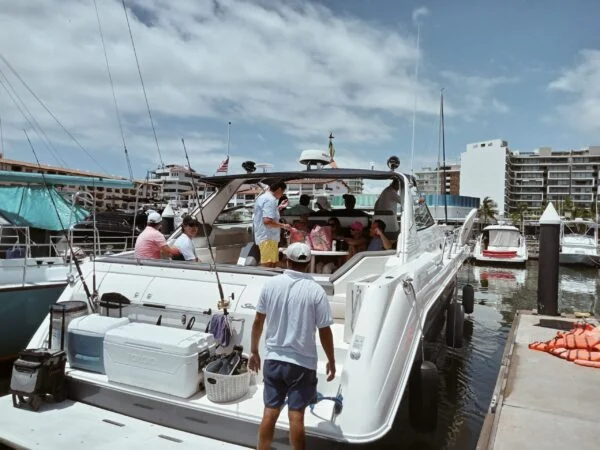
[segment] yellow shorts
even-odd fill
[[[278,241],[272,240],[265,240],[258,244],[260,251],[260,264],[271,263],[277,263],[279,260],[279,254]]]

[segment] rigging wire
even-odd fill
[[[0,58],[4,63],[10,70],[19,80],[25,87],[28,91],[36,100],[57,123],[62,129],[89,158],[105,173],[109,173],[93,156],[89,151],[85,149],[82,145],[74,136],[60,121],[51,111],[46,105],[29,86],[24,80],[0,52]]]
[[[2,86],[9,96],[27,123],[31,127],[38,137],[46,146],[58,165],[66,167],[67,164],[53,145],[45,132],[28,108],[17,92],[4,72],[0,68],[0,75],[5,79],[4,83],[0,78],[0,86]],[[10,89],[7,88],[7,84]]]
[[[223,288],[221,283],[217,266],[209,236],[207,232],[206,222],[204,217],[203,210],[204,208],[201,204],[200,199],[195,181],[194,181],[192,177],[192,185],[195,196],[198,203],[198,207],[202,221],[203,232],[207,242],[209,252],[214,266],[216,279],[220,297],[219,305],[223,307],[225,315],[227,313],[227,302],[225,299]],[[187,150],[185,144],[183,137],[181,140],[185,155],[188,167],[193,174],[194,172],[191,166]]]
[[[66,240],[70,253],[71,260],[74,262],[86,296],[87,300],[92,312],[96,312],[96,308],[94,304],[94,298],[90,292],[82,272],[79,262],[76,257],[72,246],[69,240],[53,196],[49,186],[47,182],[36,152],[26,130],[23,130],[34,156],[42,177],[43,183],[48,193],[61,228],[61,231]]]
[[[0,152],[3,158],[5,158],[4,136],[3,132],[2,115],[2,103],[0,100]],[[1,101],[1,97],[0,95],[0,99]]]
[[[131,28],[125,3],[125,0],[122,0],[122,4],[132,45],[133,51],[135,58],[139,76],[145,100],[150,121],[158,153],[161,168],[164,168],[164,163],[163,161],[154,123],[152,116],[144,83],[139,62]]]
[[[121,117],[116,97],[114,85],[109,63],[101,22],[96,0],[93,0],[94,5],[97,19],[98,27],[103,49],[108,76],[111,88],[114,105],[124,150],[130,178],[131,181],[133,181],[133,173],[131,163],[129,156],[124,134]]]

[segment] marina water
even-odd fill
[[[459,274],[459,293],[465,283],[470,283],[475,287],[475,313],[465,319],[465,336],[463,348],[451,349],[445,346],[443,332],[437,342],[428,346],[426,350],[430,358],[436,362],[440,373],[439,422],[436,431],[430,435],[413,431],[408,424],[408,400],[405,396],[395,422],[394,429],[382,440],[370,445],[358,446],[352,449],[364,449],[391,448],[417,450],[468,450],[475,449],[483,421],[490,402],[506,341],[516,310],[535,308],[537,299],[538,267],[537,261],[530,260],[525,269],[500,268],[465,265]],[[561,267],[559,283],[559,310],[566,312],[583,311],[600,315],[600,307],[596,301],[600,286],[597,269],[592,269]],[[10,367],[0,367],[0,394],[4,394],[9,386]]]

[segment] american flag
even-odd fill
[[[227,158],[221,162],[221,163],[216,172],[218,173],[223,172],[227,173],[228,172],[229,156],[227,156]]]

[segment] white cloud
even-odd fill
[[[517,82],[517,78],[511,78],[502,76],[492,77],[485,77],[473,75],[465,75],[450,71],[442,71],[440,75],[449,83],[446,92],[456,109],[454,112],[469,120],[480,119],[482,113],[488,112],[507,113],[511,110],[508,105],[493,97],[494,90],[500,86]]]
[[[592,133],[600,133],[600,50],[593,50],[589,49],[581,51],[579,61],[575,66],[564,71],[561,76],[550,83],[549,89],[564,93],[569,100],[557,107],[559,119],[565,121],[573,127],[581,131]]]
[[[418,23],[420,18],[429,15],[429,11],[428,8],[424,7],[419,7],[413,11],[412,16],[413,23],[417,24]]]
[[[204,1],[130,0],[130,21],[164,160],[183,160],[180,138],[185,137],[195,169],[209,172],[220,163],[226,148],[226,130],[220,126],[229,120],[251,127],[260,126],[261,134],[255,136],[259,146],[263,130],[273,130],[290,141],[327,143],[324,134],[333,129],[343,146],[369,146],[389,142],[399,125],[412,117],[414,91],[418,97],[418,114],[432,116],[438,115],[438,89],[424,75],[416,86],[413,77],[416,55],[413,37],[405,30],[393,29],[350,16],[337,14],[320,5],[301,1],[270,2],[235,0]],[[106,165],[124,170],[123,153],[93,5],[90,0],[64,0],[60,2],[29,0],[25,2],[5,2],[0,10],[0,51],[71,132]],[[158,164],[157,151],[151,131],[121,3],[112,1],[98,3],[118,103],[122,114],[128,148],[138,174]],[[0,67],[7,75],[66,160],[70,161],[65,149],[75,147],[0,62]],[[23,142],[22,128],[29,128],[0,88],[5,139],[15,146]],[[262,149],[238,158],[259,160],[282,153],[272,148]],[[425,7],[414,10],[413,20],[421,18],[429,12]],[[231,151],[246,152],[244,143],[235,141]],[[446,113],[453,114],[455,106],[451,100]],[[491,96],[491,86],[483,94]]]

